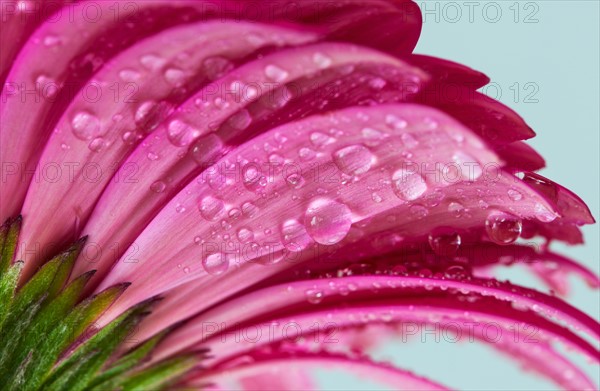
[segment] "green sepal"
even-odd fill
[[[71,311],[61,324],[53,330],[38,348],[39,354],[38,360],[27,381],[28,389],[37,389],[50,374],[51,370],[63,351],[76,341],[90,326],[124,291],[131,284],[127,283],[122,283],[114,286],[86,299]]]
[[[179,356],[161,361],[155,364],[143,369],[124,374],[120,379],[114,379],[114,382],[105,385],[109,387],[95,387],[92,391],[101,391],[115,389],[126,391],[142,391],[162,389],[168,389],[192,369],[198,365],[199,359],[195,354],[189,354],[191,355]]]
[[[37,362],[40,358],[40,350],[37,348],[44,343],[49,333],[61,323],[73,308],[79,299],[82,292],[86,284],[93,275],[95,271],[91,271],[82,275],[70,284],[53,300],[46,303],[35,316],[30,327],[26,329],[20,334],[20,338],[10,360],[5,366],[9,380],[11,373],[18,373],[17,369],[23,369],[23,363],[27,360],[31,360],[32,353]]]
[[[22,222],[22,217],[18,216],[17,218],[6,220],[0,229],[0,241],[1,245],[0,258],[0,277],[3,277],[9,268],[14,257]]]
[[[7,272],[0,277],[0,334],[1,336],[4,323],[8,315],[13,302],[17,285],[24,263],[19,261],[10,267]]]
[[[93,389],[112,389],[115,388],[109,385],[113,384],[117,384],[122,375],[150,359],[151,353],[157,345],[171,330],[171,328],[169,328],[148,339],[148,340],[126,353],[121,357],[109,365],[107,367],[89,386]]]
[[[79,346],[69,357],[62,361],[44,385],[44,389],[58,391],[67,389],[73,391],[84,390],[118,347],[131,333],[143,318],[149,314],[148,310],[158,299],[150,299],[135,306],[101,329],[92,337]]]

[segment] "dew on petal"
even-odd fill
[[[166,186],[166,184],[162,181],[155,181],[155,182],[151,184],[150,188],[153,192],[157,193],[161,193],[165,190]]]
[[[324,296],[323,292],[317,289],[309,289],[305,291],[305,294],[308,302],[312,304],[317,304],[321,302]]]
[[[88,148],[93,152],[99,152],[104,149],[107,145],[106,141],[102,138],[100,137],[96,137],[89,143]]]
[[[242,213],[247,217],[254,217],[258,214],[259,210],[259,209],[256,205],[251,202],[247,202],[243,203],[241,207]]]
[[[185,74],[181,69],[175,68],[167,68],[169,69],[165,70],[164,76],[166,81],[171,85],[177,87],[182,86],[185,80]]]
[[[301,223],[294,219],[290,219],[285,221],[282,225],[281,230],[281,234],[283,239],[283,243],[286,249],[292,252],[296,252],[301,251],[308,247],[313,241],[307,232],[305,227]]]
[[[310,203],[305,214],[305,226],[309,235],[317,242],[321,244],[328,245],[334,244],[344,239],[350,229],[352,222],[352,215],[350,209],[344,204],[328,199],[318,199]]]
[[[247,110],[243,109],[237,112],[228,118],[228,123],[232,128],[240,130],[246,129],[252,122],[252,118],[250,114]]]
[[[522,222],[518,217],[499,211],[492,211],[487,217],[485,223],[486,231],[490,239],[495,243],[502,245],[510,244],[516,241],[519,237],[522,231]]]
[[[286,177],[286,182],[291,188],[298,189],[302,188],[306,182],[302,175],[295,173],[293,173]]]
[[[534,212],[535,216],[539,221],[544,222],[546,223],[551,222],[556,219],[557,216],[545,206],[539,203],[537,203],[534,208]]]
[[[514,201],[518,201],[522,199],[523,197],[523,195],[517,190],[513,189],[509,189],[507,192],[509,198]]]
[[[195,128],[184,122],[180,120],[176,119],[169,122],[167,130],[167,135],[170,142],[174,145],[180,147],[187,146],[198,137],[201,133],[199,129]]]
[[[355,175],[362,174],[368,171],[373,163],[375,158],[369,149],[362,145],[353,145],[337,150],[333,155],[334,162],[340,171],[349,175]]]
[[[408,122],[404,119],[391,114],[387,114],[385,118],[385,122],[391,129],[396,130],[402,130],[408,127]]]
[[[95,137],[98,136],[101,128],[100,120],[94,115],[88,112],[82,111],[74,116],[71,123],[74,136],[82,140],[90,140]]]
[[[323,69],[328,68],[332,63],[332,59],[323,53],[318,52],[314,54],[312,58],[314,63],[320,68]]]
[[[140,62],[144,68],[154,71],[160,69],[166,62],[166,60],[156,55],[152,54],[148,54],[141,57],[140,58]]]
[[[265,75],[269,78],[277,82],[282,82],[288,78],[289,74],[288,72],[281,68],[275,65],[270,64],[272,65],[267,65],[265,68]]]
[[[431,247],[435,254],[442,256],[452,256],[456,253],[459,248],[461,244],[461,238],[459,234],[455,232],[448,230],[437,230],[430,234],[428,240]]]
[[[214,221],[223,215],[224,211],[224,205],[223,201],[214,197],[209,195],[201,199],[199,205],[199,209],[201,214],[205,219],[210,221]]]
[[[214,134],[209,134],[199,138],[193,145],[191,150],[192,156],[195,161],[200,164],[206,164],[214,161],[220,156],[223,149],[223,144],[221,138]]]
[[[229,264],[229,255],[221,252],[217,252],[209,255],[202,260],[202,265],[205,270],[208,274],[214,275],[218,275],[222,274],[228,270]]]
[[[393,184],[393,189],[396,195],[402,200],[409,201],[416,200],[426,192],[427,188],[425,181],[421,175],[415,172],[403,169],[396,170],[392,176]]]
[[[248,228],[240,228],[237,232],[237,238],[238,238],[240,242],[245,243],[250,241],[254,239],[254,232]]]

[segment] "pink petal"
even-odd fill
[[[203,372],[188,384],[199,386],[210,384],[222,385],[227,389],[236,389],[236,381],[242,381],[244,377],[260,375],[264,376],[268,374],[277,377],[285,375],[287,377],[290,370],[308,372],[317,369],[341,369],[349,371],[356,376],[367,378],[398,390],[446,390],[446,388],[432,381],[409,372],[392,366],[371,361],[365,358],[357,359],[338,354],[316,353],[306,353],[296,352],[292,354],[267,354],[250,356],[240,357],[237,360],[240,364]],[[294,387],[293,390],[306,389]],[[251,390],[255,388],[244,388],[242,389]],[[266,388],[275,390],[277,388]],[[213,389],[209,385],[208,389]]]
[[[220,246],[222,240],[230,242],[234,250],[247,246],[246,237],[238,232],[244,228],[254,232],[254,241],[270,246],[268,253],[275,256],[286,248],[280,234],[283,224],[297,225],[307,245],[317,242],[325,248],[345,238],[352,224],[373,220],[373,224],[364,225],[373,231],[393,225],[383,216],[398,208],[408,209],[425,195],[437,191],[449,191],[454,188],[437,176],[412,171],[407,164],[419,165],[434,162],[457,165],[465,160],[476,166],[470,173],[461,169],[456,180],[467,181],[483,174],[476,167],[493,163],[498,165],[494,155],[468,130],[442,113],[429,108],[412,105],[396,105],[343,110],[323,116],[316,116],[271,130],[237,149],[215,165],[219,170],[226,169],[239,176],[230,176],[226,187],[210,185],[211,179],[205,174],[193,181],[168,203],[162,211],[136,240],[134,249],[141,249],[135,255],[136,263],[129,262],[130,252],[113,269],[101,286],[123,280],[133,282],[129,297],[121,303],[127,306],[144,296],[157,294],[197,278],[214,282],[201,265],[209,269],[217,264],[220,268],[210,271],[221,275],[231,262],[231,268],[253,260],[229,253],[229,248],[220,248],[218,254],[210,252],[207,244],[199,245],[200,240]],[[246,162],[268,162],[269,154],[255,147],[267,144],[280,146],[276,153],[288,162],[302,177],[281,171],[253,176],[255,167]],[[310,238],[303,231],[312,221],[311,212],[317,215],[330,212],[340,215],[339,225],[308,227]],[[261,210],[260,219],[253,218],[250,201]],[[231,171],[230,165],[239,162],[244,171]],[[518,206],[527,215],[527,201]],[[229,239],[213,236],[212,232],[227,235]],[[301,252],[301,257],[312,256],[312,251]],[[152,280],[151,291],[143,282]],[[375,188],[380,201],[372,199]],[[441,219],[437,218],[431,222],[439,225]],[[307,140],[313,145],[306,151]],[[239,260],[224,261],[230,256]],[[210,225],[215,220],[220,227]],[[442,213],[449,214],[445,205]],[[466,225],[473,223],[463,219]]]

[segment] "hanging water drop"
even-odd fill
[[[305,214],[305,224],[308,234],[317,242],[321,244],[328,245],[334,244],[344,239],[350,229],[352,222],[352,217],[350,209],[344,204],[328,199],[318,199],[310,203]]]
[[[499,211],[494,211],[487,216],[485,223],[486,231],[490,239],[494,242],[501,245],[506,245],[515,242],[519,237],[522,231],[522,222],[518,217]]]

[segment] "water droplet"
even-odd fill
[[[229,258],[228,254],[218,252],[209,255],[202,260],[202,265],[206,272],[212,275],[219,275],[224,273],[228,269],[229,265]]]
[[[204,74],[211,80],[215,80],[221,77],[231,70],[233,69],[234,65],[228,59],[221,57],[209,57],[204,60],[202,66],[203,66]]]
[[[253,231],[247,228],[240,228],[237,232],[237,236],[240,242],[245,243],[250,241],[254,239],[254,235]]]
[[[42,96],[49,98],[53,97],[57,94],[59,90],[59,86],[55,80],[45,75],[39,75],[36,79],[36,83],[41,92]]]
[[[157,153],[150,151],[147,155],[148,160],[155,161],[159,159],[159,155]]]
[[[169,68],[165,71],[164,76],[166,81],[173,86],[177,87],[182,86],[185,80],[185,74],[181,69],[175,68]]]
[[[179,213],[183,213],[187,210],[186,209],[183,205],[179,204],[177,204],[176,208],[176,212]]]
[[[334,138],[324,133],[320,132],[313,132],[310,136],[310,140],[314,146],[321,147],[327,145],[328,145],[336,141]]]
[[[310,148],[304,147],[300,149],[298,153],[300,158],[304,161],[308,161],[312,159],[316,156],[316,152]]]
[[[539,220],[546,223],[551,222],[556,219],[557,216],[545,206],[539,203],[538,202],[535,206],[534,211],[535,217]]]
[[[176,119],[171,121],[168,125],[167,134],[169,141],[174,145],[180,147],[187,146],[198,137],[199,137],[201,133],[199,129],[195,128],[184,122],[180,120]]]
[[[291,219],[286,221],[282,225],[281,232],[283,239],[283,243],[286,249],[290,251],[295,252],[301,251],[309,246],[313,241],[307,232],[305,227],[295,219]]]
[[[305,183],[305,180],[300,174],[294,173],[286,177],[286,183],[291,187],[295,189],[299,189],[303,187]]]
[[[288,72],[281,68],[275,65],[267,65],[265,68],[265,75],[269,78],[277,82],[282,82],[287,79],[289,75]]]
[[[60,37],[52,35],[47,35],[43,40],[43,44],[47,47],[51,47],[60,45],[62,44],[62,40]]]
[[[386,123],[391,129],[396,130],[402,130],[408,127],[408,122],[404,119],[391,114],[387,114],[385,118]]]
[[[118,74],[121,79],[122,80],[126,82],[134,82],[139,80],[141,76],[139,72],[134,69],[127,68],[122,70]]]
[[[76,114],[73,118],[71,123],[73,130],[73,134],[78,138],[82,140],[90,140],[99,134],[101,126],[100,121],[96,116],[88,112],[83,111]]]
[[[247,110],[243,109],[237,112],[229,117],[228,123],[232,128],[240,130],[246,129],[252,122],[252,118],[250,114]]]
[[[455,232],[448,230],[437,230],[437,231],[429,235],[429,243],[431,247],[435,254],[442,256],[453,256],[457,251],[460,246],[461,242],[461,238],[459,234]]]
[[[323,292],[317,289],[309,289],[305,291],[305,294],[308,302],[312,304],[317,304],[321,302],[323,298]]]
[[[318,52],[313,55],[312,59],[315,64],[320,68],[323,69],[328,68],[332,63],[332,59],[324,54],[319,52]]]
[[[356,175],[365,173],[370,169],[375,159],[369,149],[362,145],[352,145],[338,150],[334,153],[333,158],[334,162],[339,169],[341,171],[349,175]]]
[[[95,138],[89,143],[88,147],[91,151],[95,152],[99,152],[104,149],[107,145],[107,144],[103,138],[99,137],[96,138]]]
[[[194,144],[192,148],[192,156],[197,163],[202,164],[212,163],[221,156],[221,153],[223,149],[223,144],[221,138],[211,133],[198,139]]]
[[[513,189],[509,189],[507,193],[509,198],[514,201],[518,201],[522,199],[523,197],[523,195],[517,190]]]
[[[138,134],[136,132],[130,131],[128,131],[123,134],[122,139],[125,143],[129,144],[133,144],[140,138]]]
[[[150,189],[156,193],[161,193],[165,190],[166,186],[166,184],[162,181],[157,181],[153,183],[152,183],[150,187]]]
[[[495,243],[503,245],[510,244],[516,241],[520,236],[522,229],[522,222],[518,217],[499,211],[492,211],[487,217],[485,223],[486,231],[490,239]]]
[[[407,149],[412,149],[418,146],[418,142],[417,140],[412,134],[408,133],[403,133],[400,137],[403,144]]]
[[[161,112],[164,107],[160,104],[154,101],[146,101],[141,104],[136,111],[134,118],[135,123],[145,132],[149,132],[157,127],[160,122],[161,118]]]
[[[259,208],[251,202],[246,202],[242,204],[241,209],[243,214],[247,217],[254,217],[258,214],[259,210]]]
[[[340,241],[347,235],[352,223],[352,217],[350,209],[344,204],[328,199],[317,199],[309,204],[305,216],[305,225],[308,233],[317,243],[328,245],[334,244]]]
[[[149,70],[155,71],[161,68],[166,62],[166,60],[156,55],[152,54],[148,54],[141,57],[140,58],[140,63],[141,63],[143,67]]]
[[[462,178],[464,178],[469,181],[473,181],[479,178],[482,174],[482,169],[478,161],[474,158],[466,153],[462,151],[456,151],[452,157],[452,160],[459,166]]]
[[[396,170],[392,176],[393,184],[393,190],[398,197],[406,201],[412,201],[417,199],[426,192],[427,186],[422,176],[417,173],[403,169]]]
[[[224,211],[224,204],[221,200],[209,195],[205,197],[200,201],[199,205],[199,209],[202,216],[207,220],[212,221],[216,220],[223,215]]]
[[[377,193],[375,192],[373,193],[372,194],[372,200],[377,203],[379,203],[383,201],[382,197]]]

